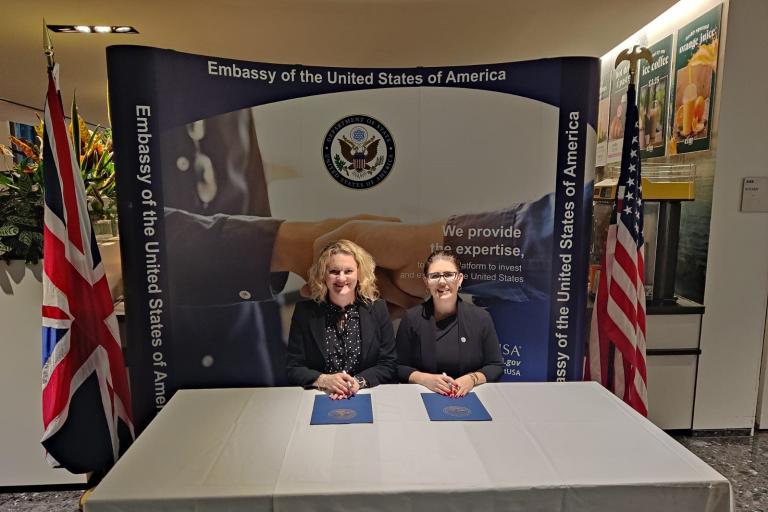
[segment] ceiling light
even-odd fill
[[[133,26],[122,26],[118,25],[112,26],[73,25],[47,25],[47,28],[53,32],[62,33],[96,33],[105,34],[109,33],[132,34],[138,34],[138,32]]]

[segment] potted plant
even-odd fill
[[[16,162],[10,170],[0,170],[0,259],[13,260],[18,259],[36,263],[42,256],[43,211],[42,154],[43,121],[35,129],[35,141],[25,141],[11,136],[11,146],[0,145],[0,150],[7,155],[16,155]],[[70,133],[74,148],[78,148],[78,160],[85,187],[89,212],[96,234],[116,234],[116,193],[111,130],[98,126],[91,130],[77,112],[77,106],[73,103]]]
[[[98,126],[91,131],[80,117],[76,117],[76,111],[72,118],[78,121],[70,126],[74,142],[73,147],[80,147],[80,157],[79,161],[87,198],[89,212],[96,234],[117,234],[116,183],[111,130]]]
[[[8,260],[22,260],[36,264],[42,256],[43,210],[42,177],[40,162],[39,140],[34,142],[26,142],[11,136],[11,142],[21,156],[10,170],[0,173],[0,258]],[[13,151],[9,147],[0,145],[3,153],[12,157]]]

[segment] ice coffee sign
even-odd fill
[[[654,59],[652,63],[641,59],[639,67],[638,93],[637,97],[639,117],[640,150],[643,158],[665,156],[665,138],[667,130],[666,124],[668,105],[668,96],[672,58],[672,34],[653,45],[649,49]]]
[[[669,154],[692,152],[709,149],[710,143],[712,116],[717,73],[722,7],[721,4],[679,30],[677,38],[675,77],[674,105],[669,142]]]

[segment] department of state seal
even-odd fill
[[[339,409],[334,409],[328,412],[328,416],[335,419],[350,419],[354,418],[357,414],[356,410],[345,408],[337,408]]]
[[[471,409],[462,406],[458,406],[450,405],[452,406],[447,406],[443,408],[443,413],[449,416],[458,417],[465,417],[471,415]]]
[[[351,115],[340,120],[331,127],[323,140],[323,159],[327,170],[336,181],[349,188],[364,189],[377,185],[387,177],[393,168],[395,160],[395,147],[394,140],[388,129],[379,121],[367,115]]]

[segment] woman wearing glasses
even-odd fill
[[[420,384],[437,393],[454,396],[464,396],[476,386],[486,382],[498,380],[502,372],[502,361],[499,343],[490,315],[484,310],[461,300],[457,294],[463,280],[460,260],[452,253],[443,250],[432,253],[426,261],[424,267],[425,283],[431,296],[426,302],[408,310],[401,321],[397,335],[398,375],[401,382]]]
[[[347,398],[356,394],[359,389],[396,381],[396,363],[394,333],[385,301],[378,298],[379,294],[376,284],[374,259],[363,248],[347,240],[339,240],[326,247],[309,270],[308,284],[312,300],[297,303],[293,315],[289,336],[287,360],[287,377],[292,384],[322,389],[334,399]]]

